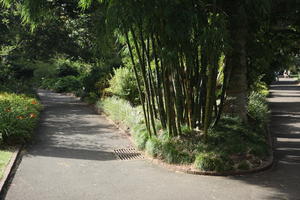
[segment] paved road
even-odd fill
[[[143,160],[129,161],[122,161],[116,160],[113,154],[113,149],[129,147],[130,143],[119,131],[102,116],[97,115],[89,108],[74,98],[54,93],[43,91],[39,93],[44,104],[45,108],[37,135],[35,143],[28,147],[13,179],[5,199],[10,200],[195,200],[209,200],[218,199],[222,200],[295,199],[300,199],[300,88],[292,84],[291,80],[282,80],[279,84],[272,86],[273,95],[270,99],[272,109],[272,132],[277,138],[276,144],[277,148],[276,155],[278,162],[273,168],[265,172],[251,175],[235,177],[217,177],[190,175],[172,172]]]

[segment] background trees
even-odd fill
[[[14,25],[16,31],[2,29],[15,44],[14,48],[8,48],[10,56],[14,55],[31,61],[42,61],[50,65],[42,65],[38,62],[35,66],[56,66],[50,75],[40,76],[44,87],[60,91],[72,91],[81,97],[93,100],[106,95],[115,95],[128,100],[134,105],[140,105],[143,112],[146,134],[144,138],[151,138],[156,145],[156,139],[164,132],[171,138],[182,138],[187,134],[200,143],[207,143],[225,122],[245,127],[240,132],[251,132],[250,136],[241,134],[238,141],[247,143],[251,137],[257,138],[251,131],[257,133],[262,131],[247,127],[253,123],[260,124],[259,128],[264,129],[260,122],[264,117],[256,117],[254,106],[250,106],[259,97],[251,92],[261,92],[274,78],[274,72],[283,69],[299,58],[299,4],[296,0],[287,2],[279,0],[273,1],[203,0],[103,0],[99,1],[79,0],[79,8],[77,2],[66,0],[47,1],[43,0],[2,0],[9,14],[2,13],[4,19],[13,17],[26,24],[22,29]],[[60,74],[61,70],[76,71],[76,74]],[[266,115],[265,101],[260,106]],[[117,73],[109,83],[110,73]],[[111,69],[124,67],[127,69],[113,70]],[[121,76],[127,81],[119,81]],[[247,154],[251,151],[247,149],[243,152]],[[105,90],[110,83],[110,88]]]
[[[64,54],[76,59],[81,59],[94,63],[100,61],[116,67],[122,65],[130,59],[140,93],[140,100],[145,112],[145,120],[150,134],[156,134],[155,125],[157,118],[163,127],[168,129],[169,134],[175,136],[180,134],[180,127],[185,124],[192,128],[203,129],[205,133],[212,124],[217,124],[223,112],[238,117],[247,123],[247,100],[248,92],[259,79],[271,80],[273,72],[272,68],[274,64],[280,67],[278,62],[282,62],[287,59],[274,59],[274,55],[280,54],[289,55],[297,51],[295,40],[299,26],[297,16],[298,9],[296,0],[288,3],[279,0],[272,3],[267,0],[258,2],[254,1],[248,1],[242,2],[234,0],[228,1],[158,1],[154,0],[150,1],[101,1],[97,2],[83,0],[79,1],[79,5],[86,10],[81,11],[75,2],[67,1],[32,1],[28,0],[21,3],[14,1],[1,1],[8,6],[14,2],[20,6],[20,12],[23,22],[29,23],[35,30],[33,40],[28,43],[26,50],[32,48],[33,59],[53,56],[52,52]],[[281,39],[283,35],[288,37],[284,39],[289,45],[282,44]],[[280,8],[283,14],[276,15]],[[263,77],[260,72],[265,73]]]

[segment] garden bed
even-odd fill
[[[115,122],[122,128],[131,133],[132,139],[138,149],[144,152],[146,156],[155,163],[163,166],[174,171],[179,171],[193,174],[214,175],[227,175],[242,174],[264,170],[272,165],[273,159],[271,145],[269,141],[269,135],[267,130],[263,124],[259,124],[253,119],[252,126],[248,125],[244,125],[241,121],[235,118],[227,117],[223,118],[217,127],[211,129],[206,139],[201,131],[190,130],[186,127],[181,127],[184,134],[180,137],[169,138],[167,132],[158,127],[159,132],[157,136],[149,137],[145,126],[143,122],[143,114],[140,107],[132,107],[127,101],[112,97],[99,102],[96,107],[102,110]]]
[[[0,93],[0,144],[11,145],[19,144],[23,144],[29,141],[32,137],[32,135],[37,124],[39,115],[41,108],[41,106],[37,99],[29,97],[25,95],[20,95],[12,93]]]

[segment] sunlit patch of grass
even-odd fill
[[[13,154],[11,150],[0,150],[0,180],[2,177],[6,167],[10,160],[12,155]]]

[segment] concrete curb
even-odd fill
[[[23,147],[22,146],[18,146],[15,151],[14,151],[12,156],[8,164],[5,169],[4,174],[1,180],[0,181],[0,198],[3,195],[5,187],[7,186],[9,179],[14,168],[16,164],[18,158]]]

